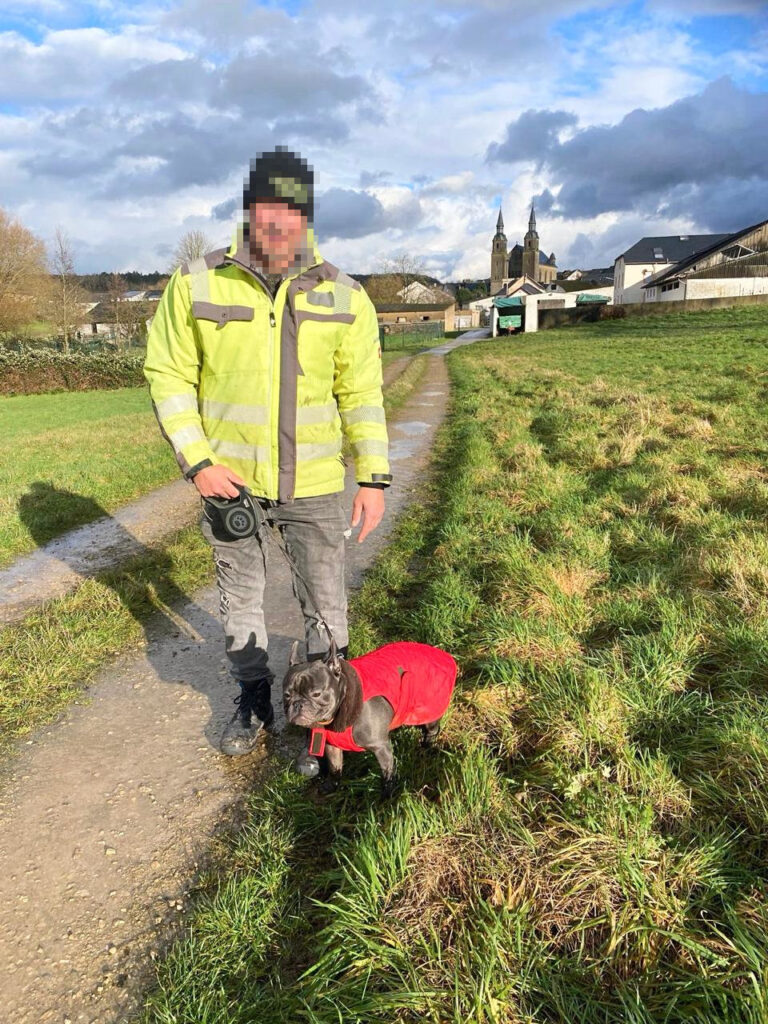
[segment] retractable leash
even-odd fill
[[[270,522],[260,504],[246,486],[236,485],[240,493],[238,498],[226,499],[211,497],[204,499],[204,512],[210,523],[214,520],[207,505],[213,508],[225,531],[235,540],[258,534],[263,526],[270,527]],[[274,529],[273,534],[277,545],[284,555],[293,574],[302,583],[313,606],[319,622],[326,631],[330,644],[334,644],[334,636],[327,622],[323,616],[313,593],[306,580],[299,571],[296,563],[278,529]]]

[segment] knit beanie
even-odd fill
[[[300,211],[311,224],[313,217],[313,171],[300,155],[289,151],[286,147],[278,146],[274,152],[266,152],[251,160],[249,178],[244,182],[243,207],[246,211],[253,202],[261,201],[284,202],[289,206]]]

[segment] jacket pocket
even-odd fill
[[[219,329],[231,321],[252,321],[254,317],[254,308],[240,305],[225,305],[201,301],[195,301],[192,305],[192,312],[195,319],[215,322]]]

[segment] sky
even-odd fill
[[[243,178],[251,158],[280,144],[302,154],[315,170],[315,225],[321,254],[350,273],[374,272],[396,253],[410,253],[442,281],[487,277],[499,204],[510,247],[524,236],[531,202],[535,201],[542,250],[556,253],[559,268],[606,266],[642,236],[734,231],[768,217],[768,3],[761,0],[525,0],[393,0],[368,4],[337,0],[130,0],[3,0],[0,21],[0,206],[49,242],[58,226],[68,232],[79,272],[167,269],[179,237],[193,229],[203,230],[215,247],[228,243],[240,215]]]

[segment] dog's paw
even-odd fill
[[[399,789],[399,780],[397,776],[393,776],[387,779],[382,779],[381,788],[381,799],[386,801],[392,799],[397,793]]]
[[[318,792],[322,795],[327,796],[332,794],[337,790],[340,780],[328,774],[318,785]]]

